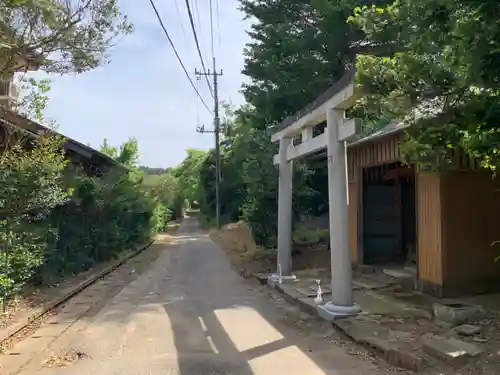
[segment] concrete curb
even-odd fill
[[[397,345],[379,337],[372,335],[370,331],[356,326],[356,321],[349,318],[344,318],[331,321],[333,327],[344,334],[356,343],[375,350],[390,364],[399,367],[414,371],[418,371],[425,367],[426,363],[424,358],[408,350],[401,348]],[[290,284],[274,284],[274,289],[283,296],[286,301],[299,307],[302,311],[321,319],[322,319],[312,299],[304,296],[293,289]],[[258,280],[262,282],[260,276],[254,275]]]
[[[141,246],[137,249],[121,257],[115,262],[97,274],[91,276],[74,287],[67,293],[60,297],[56,298],[23,317],[16,323],[10,326],[0,329],[0,344],[16,334],[27,326],[47,313],[51,310],[65,302],[69,299],[82,291],[103,277],[112,272],[130,259],[136,256],[151,246],[156,241],[152,240],[146,244]]]

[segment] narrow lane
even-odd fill
[[[36,363],[23,371],[21,375],[101,375],[323,375],[377,375],[387,372],[377,370],[376,366],[348,354],[342,349],[329,342],[308,336],[283,321],[279,311],[232,270],[223,253],[199,228],[196,219],[188,218],[183,224],[174,245],[168,245],[152,267],[118,294],[81,329],[70,332],[51,350],[57,355],[70,350],[80,353],[81,358],[67,367],[51,368]]]

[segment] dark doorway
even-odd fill
[[[415,181],[413,168],[404,166],[399,163],[385,165],[363,169],[363,263],[368,264],[413,264],[416,260],[416,226],[415,203]]]

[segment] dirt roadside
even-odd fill
[[[261,248],[256,246],[247,225],[242,222],[225,225],[221,230],[213,230],[209,232],[211,238],[225,253],[230,263],[240,276],[247,279],[253,285],[253,289],[257,291],[268,299],[270,303],[283,312],[283,320],[297,328],[305,334],[318,340],[325,340],[338,347],[342,348],[350,355],[364,361],[371,363],[384,370],[389,374],[409,375],[413,372],[390,365],[373,350],[359,345],[354,342],[344,334],[333,328],[331,324],[307,313],[285,300],[283,295],[265,285],[260,285],[254,277],[254,274],[276,272],[276,251]],[[329,253],[327,244],[320,242],[314,245],[294,245],[295,252],[293,261],[295,273],[301,277],[309,277],[313,275],[318,278],[329,277],[329,271],[323,268],[329,261]]]

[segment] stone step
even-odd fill
[[[417,274],[417,270],[416,266],[406,266],[405,265],[404,270],[409,272],[410,273],[411,273],[416,276]]]
[[[355,277],[357,278],[353,278],[352,282],[353,286],[363,289],[371,290],[382,289],[394,284],[395,282],[390,283],[392,282],[388,281],[386,282],[382,282],[366,277]]]
[[[416,272],[410,269],[402,268],[385,268],[387,269],[383,269],[383,273],[391,277],[399,279],[414,279],[416,276]]]
[[[463,361],[469,358],[478,356],[483,353],[483,349],[477,346],[455,338],[446,338],[432,334],[426,334],[421,339],[422,348],[426,353],[439,359],[441,359],[453,364],[461,363]]]

